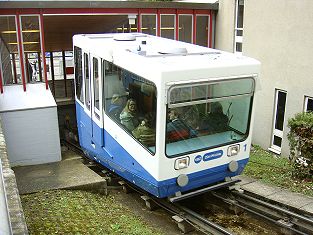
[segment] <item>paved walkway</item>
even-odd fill
[[[241,180],[240,184],[242,189],[249,192],[266,198],[294,208],[303,212],[309,214],[313,216],[313,197],[306,196],[298,193],[294,193],[284,189],[268,185],[246,176],[237,176],[236,178]]]
[[[81,162],[81,158],[76,156],[71,153],[72,157],[65,154],[65,161],[64,158],[64,153],[63,155],[63,160],[59,162],[37,165],[30,166],[14,167],[13,169],[15,173],[18,188],[20,194],[34,193],[39,191],[55,189],[74,188],[98,188],[103,187],[105,182],[103,178],[87,167]]]

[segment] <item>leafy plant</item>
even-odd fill
[[[288,137],[290,149],[290,159],[293,165],[293,175],[299,178],[303,179],[307,178],[308,179],[313,178],[313,112],[302,112],[304,113],[299,113],[295,115],[295,117],[288,119],[288,127],[290,128],[290,132],[288,133]]]

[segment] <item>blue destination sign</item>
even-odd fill
[[[217,151],[216,151],[204,154],[203,159],[203,161],[207,161],[219,158],[223,155],[223,150],[219,150]]]
[[[219,150],[217,151],[206,153],[202,156],[201,155],[197,155],[194,159],[194,162],[197,164],[201,162],[203,159],[203,161],[207,161],[219,158],[223,155],[223,150]]]

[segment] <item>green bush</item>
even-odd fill
[[[304,113],[299,113],[295,115],[295,117],[288,119],[288,127],[290,128],[290,132],[288,133],[288,137],[290,149],[290,159],[294,167],[293,175],[299,178],[313,178],[313,117],[313,112],[302,112]]]

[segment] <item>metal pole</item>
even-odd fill
[[[16,54],[12,53],[12,63],[13,67],[14,79],[14,83],[17,84],[18,83],[17,78],[17,73],[16,66],[15,55]]]
[[[65,55],[65,51],[62,51],[63,68],[64,86],[65,84],[65,97],[67,97],[67,83],[66,76],[67,78],[66,71],[66,64]]]
[[[21,28],[20,15],[18,11],[17,11],[16,15],[17,29],[18,35],[17,33],[18,39],[18,43],[19,53],[20,61],[21,73],[23,88],[24,91],[26,91],[25,68],[24,56],[23,49],[23,44]]]
[[[54,80],[55,82],[54,78],[55,80],[54,75],[54,71],[53,56],[53,52],[50,52],[50,62],[51,70],[52,86],[52,92],[55,97],[55,84]]]
[[[43,66],[43,70],[44,76],[46,87],[47,90],[50,87],[48,86],[47,71],[46,61],[45,52],[45,46],[44,41],[45,43],[44,36],[44,31],[43,14],[41,9],[40,16],[40,31],[41,47],[42,54]],[[53,76],[52,76],[53,78],[55,77]],[[53,66],[52,67],[53,69]],[[41,71],[40,72],[41,74]]]

